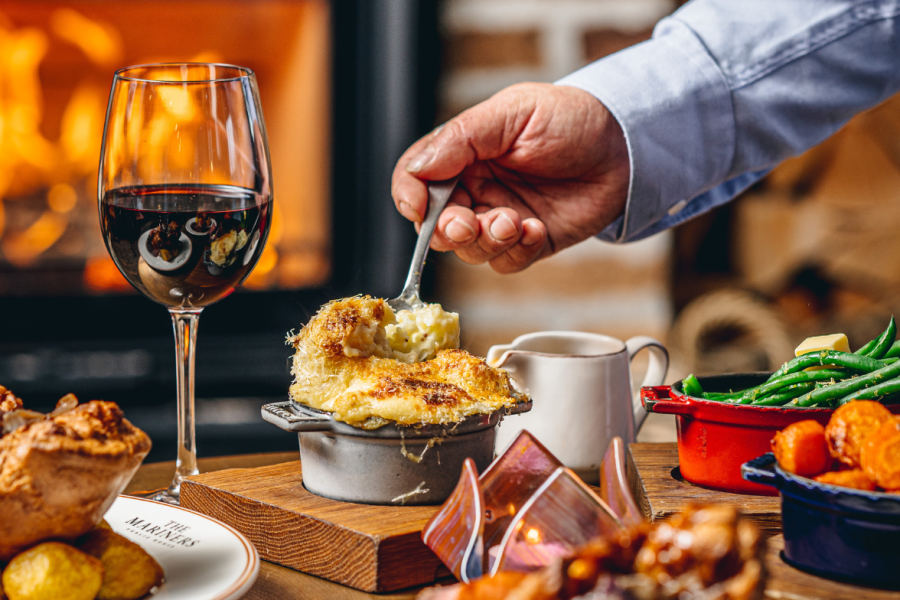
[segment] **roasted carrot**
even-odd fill
[[[893,416],[885,406],[878,402],[862,400],[857,400],[839,407],[832,416],[825,430],[826,439],[832,456],[843,464],[853,469],[858,469],[860,465],[860,450],[866,438],[879,428]]]
[[[900,489],[900,418],[893,417],[866,438],[861,450],[861,464],[868,477],[880,487],[890,490]]]
[[[832,460],[825,437],[825,430],[821,424],[812,420],[806,420],[791,424],[783,430],[776,433],[771,443],[773,452],[781,468],[795,474],[806,477],[813,477],[827,471],[832,464]]]
[[[860,469],[855,469],[851,470],[826,472],[814,478],[817,482],[861,490],[874,491],[876,487],[875,483]]]

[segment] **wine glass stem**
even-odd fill
[[[194,383],[195,379],[195,353],[197,328],[201,309],[169,309],[173,322],[176,350],[177,386],[178,436],[178,450],[176,462],[176,473],[167,494],[179,499],[181,482],[184,478],[198,473],[196,455]]]

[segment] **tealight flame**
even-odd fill
[[[527,532],[525,537],[526,541],[530,544],[539,544],[542,539],[541,533],[538,529],[534,528],[530,528]]]

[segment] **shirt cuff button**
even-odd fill
[[[684,199],[671,206],[667,212],[668,216],[673,216],[679,212],[687,205],[688,201]]]

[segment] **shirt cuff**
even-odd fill
[[[702,43],[688,27],[676,19],[668,18],[659,23],[652,39],[597,61],[556,82],[585,90],[602,102],[620,124],[625,135],[631,168],[628,197],[624,215],[605,230],[600,236],[619,243],[647,236],[643,232],[665,218],[672,207],[696,197],[721,183],[729,172],[735,152],[735,122],[730,90],[720,69]]]

